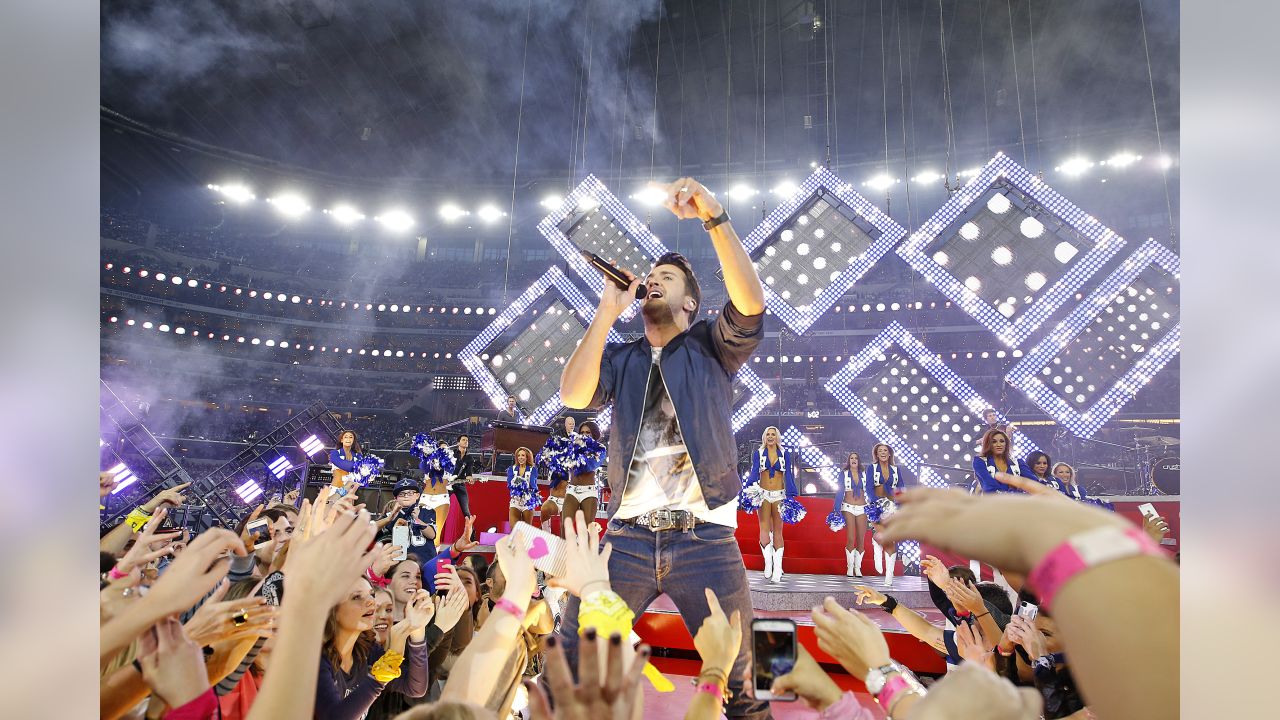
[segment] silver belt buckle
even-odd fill
[[[658,532],[676,528],[673,520],[671,511],[667,509],[660,509],[652,512],[649,526],[651,531]]]

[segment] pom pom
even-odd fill
[[[1082,502],[1094,505],[1103,509],[1114,512],[1115,508],[1113,503],[1101,499],[1099,498],[1089,497],[1083,499]]]
[[[779,504],[780,514],[781,518],[785,524],[797,524],[807,515],[807,511],[801,503],[795,498],[788,497]]]
[[[886,498],[879,498],[879,499],[866,505],[866,515],[870,523],[874,524],[878,524],[895,513],[897,509],[897,505],[893,500]]]
[[[743,488],[739,495],[739,508],[750,515],[756,513],[763,501],[763,496],[764,492],[758,483],[748,483],[744,482]]]
[[[366,485],[381,472],[385,464],[384,460],[376,455],[368,454],[363,454],[358,456],[354,459],[355,469],[350,475],[354,476],[354,481],[360,485]]]
[[[837,532],[845,528],[846,524],[846,521],[842,512],[840,511],[833,511],[826,516],[826,524],[832,532]]]
[[[549,469],[552,474],[572,477],[589,472],[593,472],[603,464],[607,453],[607,448],[588,434],[575,434],[569,437],[552,437],[538,454],[537,462]]]
[[[411,454],[420,459],[420,468],[433,486],[440,482],[445,473],[450,473],[457,467],[452,449],[447,444],[439,443],[427,433],[418,433],[413,439],[410,449]]]

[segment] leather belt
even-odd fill
[[[647,528],[654,533],[667,530],[679,530],[683,532],[687,532],[696,526],[706,522],[696,518],[691,512],[684,510],[658,509],[633,518],[624,520],[622,522]]]

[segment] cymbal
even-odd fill
[[[1180,439],[1166,436],[1147,436],[1143,437],[1135,437],[1135,442],[1146,443],[1150,445],[1168,446],[1176,446],[1180,444]]]

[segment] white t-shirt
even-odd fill
[[[621,505],[613,517],[620,519],[631,519],[657,509],[687,510],[700,520],[736,528],[738,503],[736,498],[715,509],[708,508],[680,430],[674,407],[663,381],[659,361],[662,349],[655,346],[652,350],[652,365],[640,430]]]

